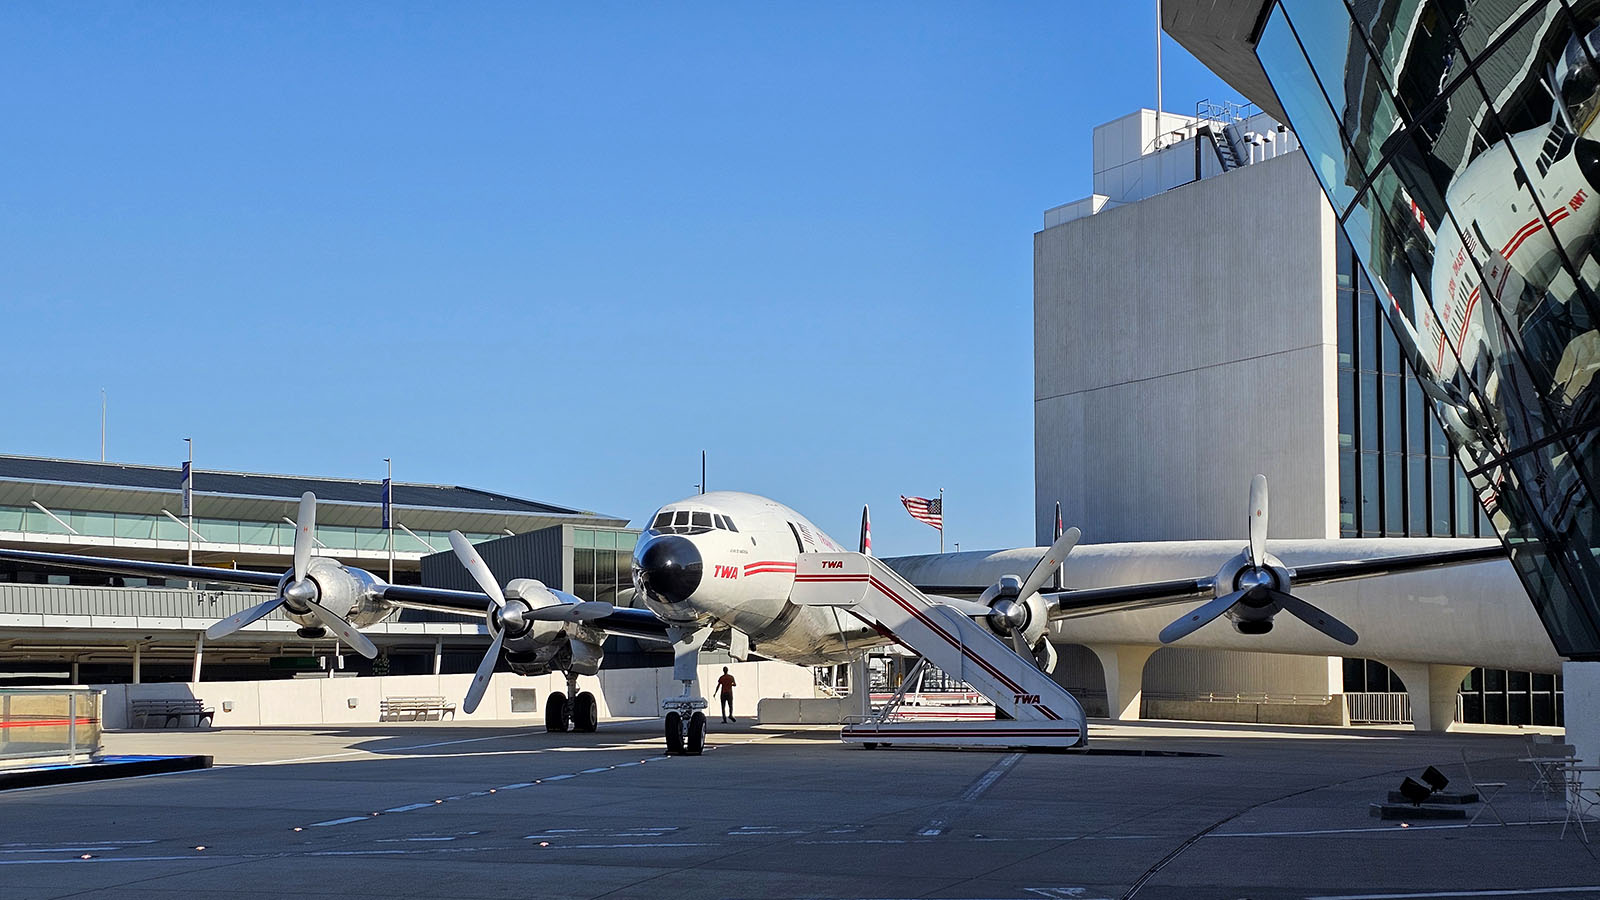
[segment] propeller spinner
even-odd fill
[[[1271,630],[1274,616],[1280,611],[1287,612],[1328,637],[1347,645],[1354,645],[1359,638],[1355,631],[1332,615],[1291,594],[1292,574],[1284,564],[1265,550],[1268,521],[1268,488],[1265,476],[1257,473],[1251,481],[1248,514],[1248,544],[1240,554],[1225,562],[1213,580],[1214,598],[1162,629],[1158,637],[1163,644],[1182,639],[1222,615],[1228,614],[1238,631],[1247,634],[1262,634]]]

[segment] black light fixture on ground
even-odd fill
[[[1400,786],[1399,792],[1404,798],[1415,806],[1419,806],[1431,796],[1433,792],[1429,787],[1407,776]]]
[[[1421,775],[1422,781],[1434,792],[1442,791],[1449,785],[1449,779],[1439,770],[1435,767],[1430,765]]]

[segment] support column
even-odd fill
[[[74,657],[71,662],[69,681],[75,686],[80,683],[80,665],[78,657]]]
[[[1144,645],[1089,645],[1089,649],[1097,656],[1104,671],[1109,718],[1118,721],[1135,721],[1141,719],[1142,681],[1143,669],[1148,659],[1160,647]]]
[[[850,663],[850,708],[854,710],[848,715],[868,716],[871,712],[868,658],[864,655]]]
[[[1403,681],[1409,696],[1414,727],[1419,732],[1447,732],[1454,722],[1456,699],[1462,681],[1472,670],[1469,666],[1382,661]]]
[[[442,637],[436,637],[433,658],[433,674],[437,675],[441,674],[442,664]]]
[[[1564,661],[1562,668],[1564,700],[1564,717],[1567,743],[1573,746],[1572,755],[1588,761],[1600,759],[1600,662],[1580,662]]]
[[[201,678],[201,673],[205,635],[202,631],[197,637],[195,647],[190,683],[200,682]]]
[[[142,643],[134,642],[132,648],[132,673],[131,682],[134,684],[141,684]]]

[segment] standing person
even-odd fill
[[[721,703],[722,721],[726,723],[737,721],[733,716],[733,689],[737,683],[729,671],[728,667],[724,666],[723,673],[717,682]]]

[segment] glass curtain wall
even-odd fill
[[[1417,380],[1403,358],[1398,337],[1390,321],[1380,312],[1371,283],[1355,260],[1349,242],[1341,233],[1337,240],[1337,291],[1339,393],[1340,529],[1342,537],[1470,537],[1495,536],[1472,493],[1471,486]]]
[[[1559,653],[1571,659],[1600,660],[1600,528],[1595,502],[1600,476],[1600,387],[1593,382],[1600,365],[1600,260],[1595,235],[1600,226],[1600,144],[1600,0],[1481,0],[1276,0],[1264,21],[1255,49],[1373,291],[1365,298],[1356,287],[1352,303],[1375,305],[1392,323],[1398,351],[1418,377],[1419,393],[1438,415],[1445,438],[1490,525],[1501,536]],[[1371,463],[1356,445],[1358,485],[1372,469],[1385,501],[1406,497],[1413,456],[1422,456],[1423,481],[1434,486],[1433,452],[1413,454],[1402,432],[1397,462],[1381,438]],[[1385,505],[1370,524],[1412,526],[1410,510],[1397,516]],[[1402,487],[1394,492],[1384,476],[1397,469]],[[1452,504],[1452,530],[1459,530],[1463,511]],[[1360,508],[1352,510],[1356,529],[1369,524]],[[1381,412],[1386,385],[1381,379],[1374,398]]]

